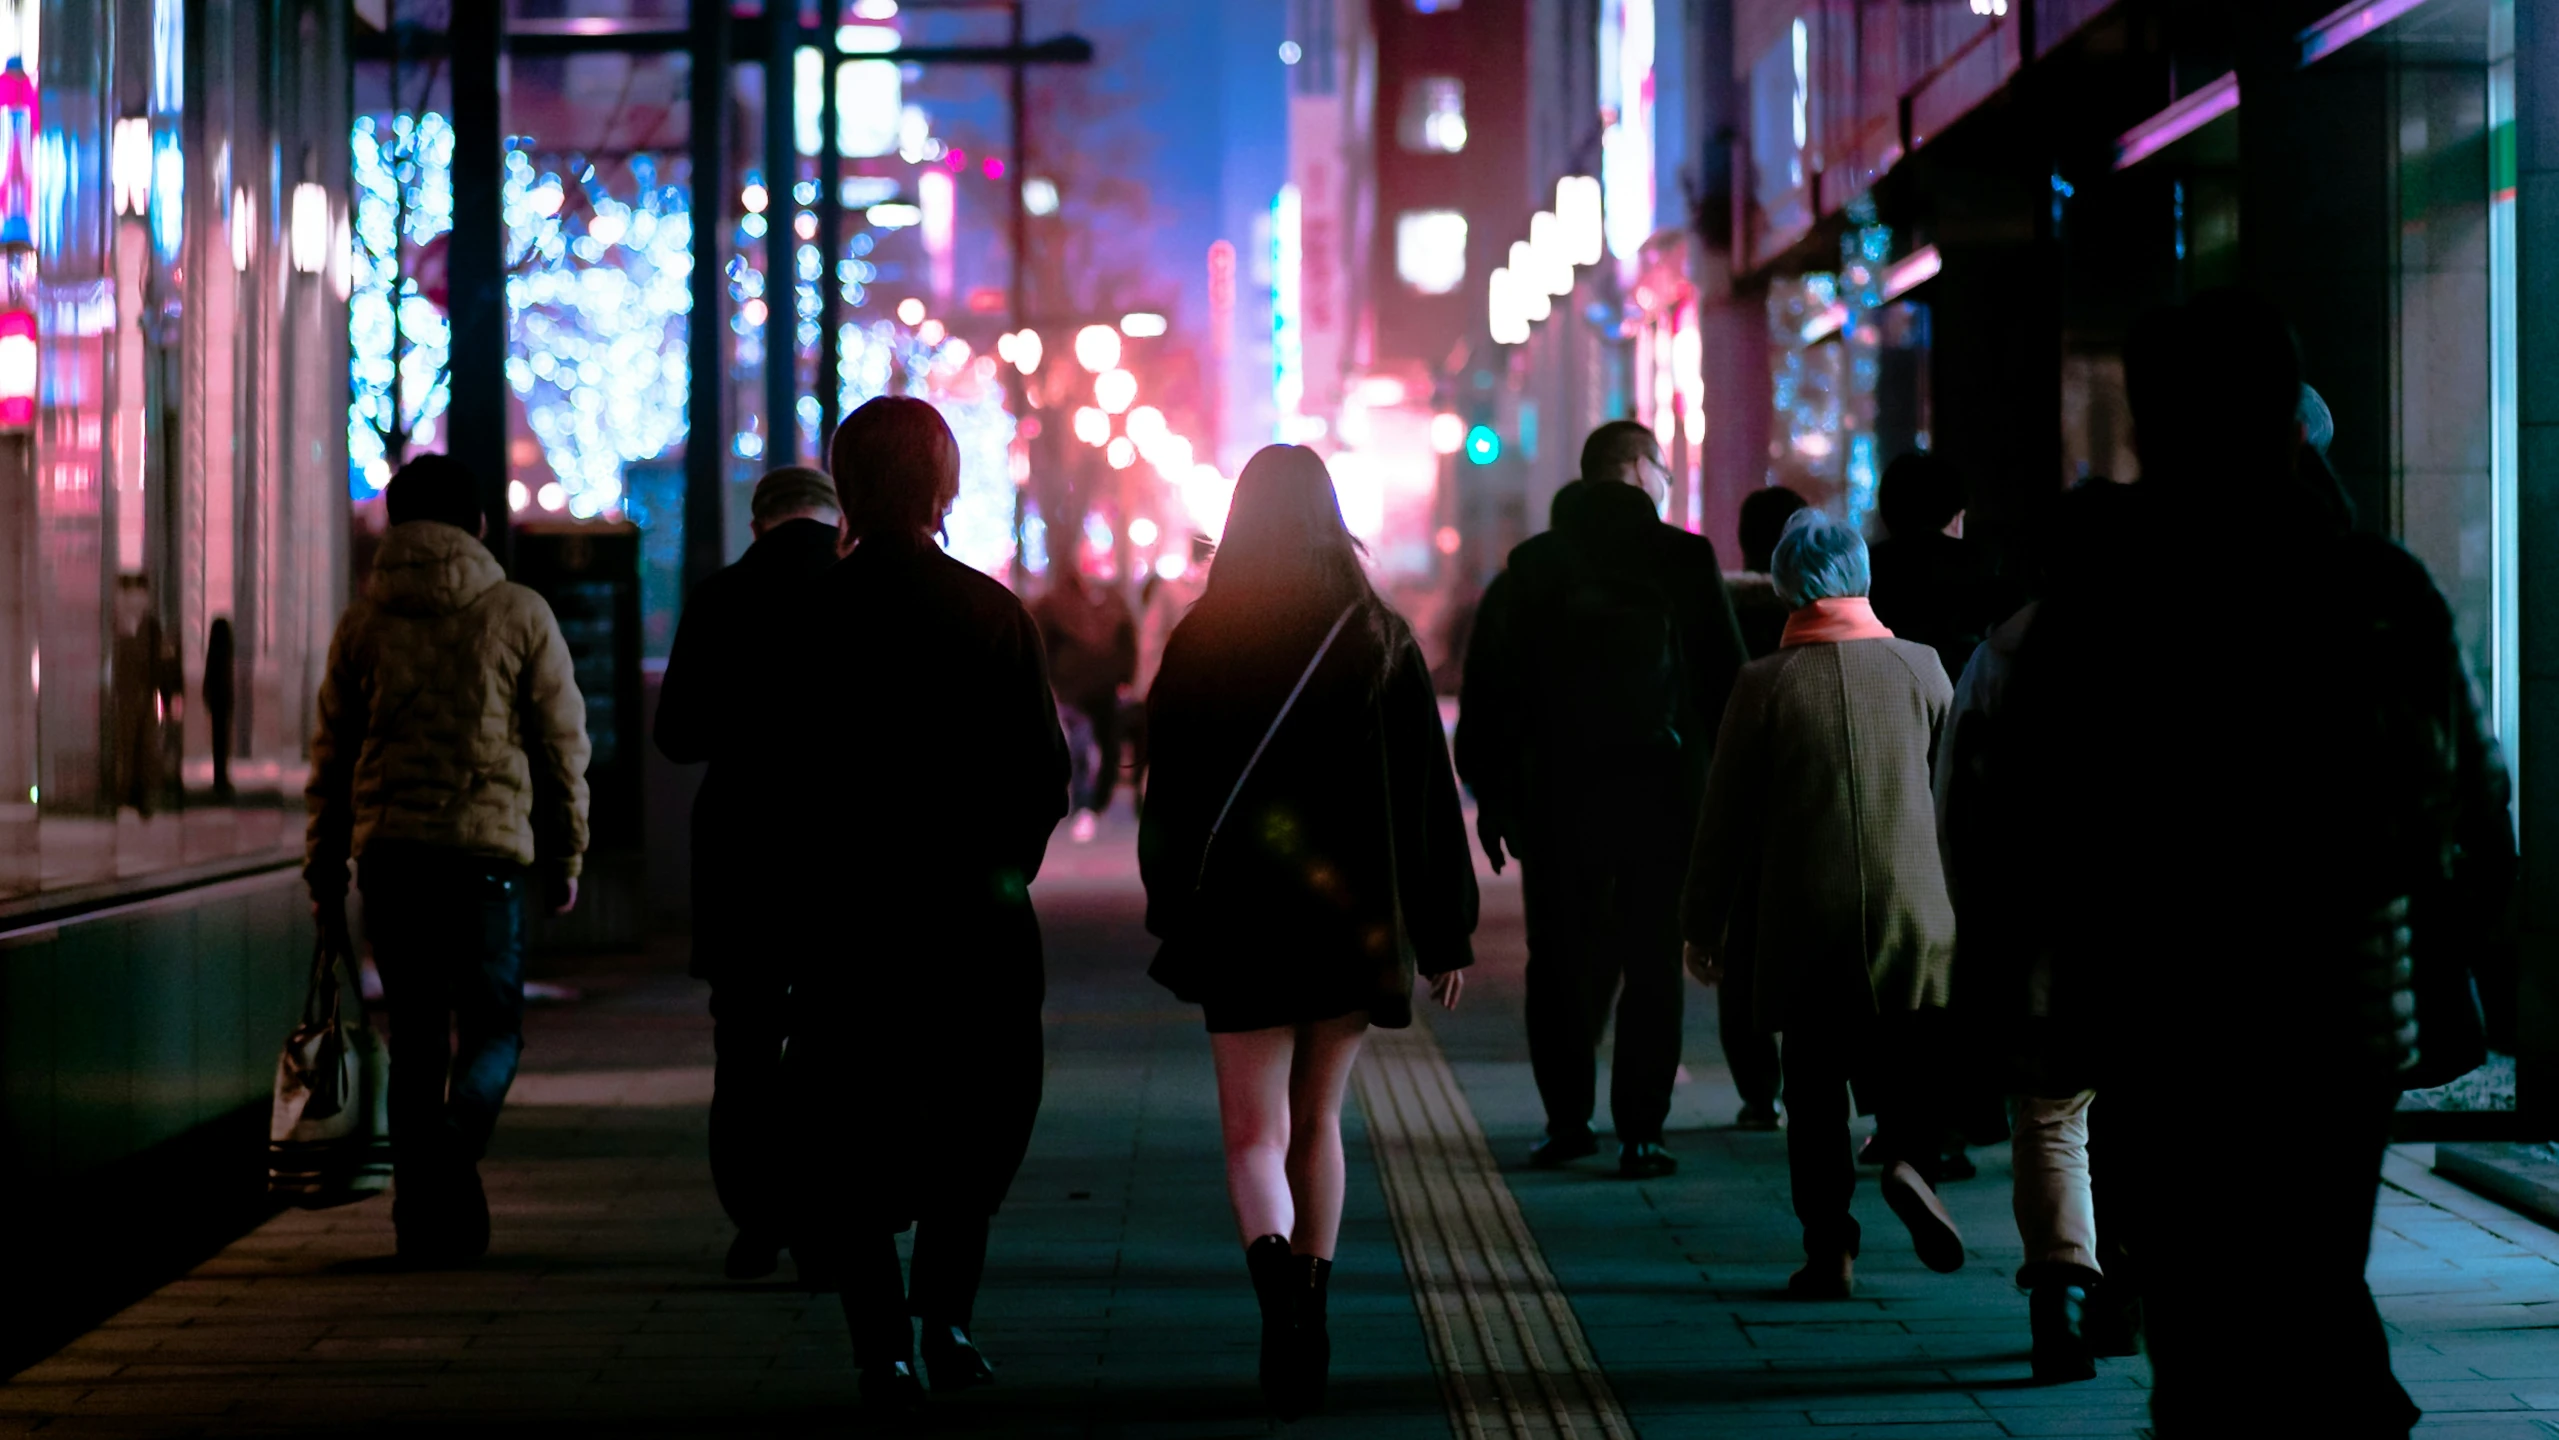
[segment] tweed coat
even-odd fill
[[[345,893],[347,861],[378,840],[414,843],[577,874],[587,839],[589,741],[570,654],[553,612],[539,593],[510,581],[479,539],[453,525],[419,519],[391,527],[361,596],[344,614],[330,647],[311,747],[305,874],[316,895]]]
[[[1953,692],[1935,651],[1914,641],[1882,638],[1793,645],[1743,668],[1725,713],[1710,768],[1684,906],[1684,933],[1693,944],[1723,950],[1727,964],[1753,966],[1755,1023],[1766,1032],[1850,1023],[1881,1013],[1943,1006],[1948,999],[1955,924],[1935,835],[1930,766]]]

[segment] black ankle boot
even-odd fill
[[[1259,1380],[1266,1401],[1275,1411],[1285,1409],[1294,1345],[1296,1322],[1289,1247],[1285,1236],[1271,1235],[1256,1239],[1246,1250],[1247,1264],[1262,1316]]]
[[[1296,1303],[1297,1382],[1294,1388],[1294,1412],[1282,1418],[1295,1418],[1296,1414],[1316,1413],[1324,1410],[1329,1372],[1330,1347],[1327,1320],[1329,1278],[1334,1266],[1332,1260],[1309,1256],[1293,1256],[1292,1292]]]
[[[954,1391],[994,1384],[996,1379],[993,1369],[962,1326],[938,1324],[928,1320],[924,1325],[920,1354],[934,1391]]]
[[[2079,1284],[2048,1283],[2037,1286],[2030,1294],[2031,1360],[2034,1379],[2044,1383],[2067,1383],[2095,1378],[2096,1368],[2085,1328],[2087,1293]]]

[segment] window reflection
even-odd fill
[[[0,899],[72,891],[210,864],[288,860],[297,850],[312,672],[343,590],[330,478],[345,468],[330,424],[342,303],[328,276],[291,270],[275,230],[293,185],[329,177],[343,127],[343,7],[316,0],[32,0],[0,34],[0,749]],[[343,183],[319,196],[331,230],[345,222]]]

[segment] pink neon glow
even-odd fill
[[[998,158],[990,156],[982,162],[982,171],[987,179],[1001,179],[1004,173],[1004,163]]]
[[[18,57],[12,57],[0,74],[0,247],[32,246],[32,186],[38,98],[35,86]]]
[[[2241,99],[2238,75],[2232,71],[2174,103],[2120,136],[2115,169],[2122,170],[2142,160],[2238,107]]]
[[[2299,64],[2305,67],[2376,31],[2381,27],[2419,7],[2426,0],[2357,0],[2324,17],[2301,32]]]
[[[1942,269],[1942,259],[1936,247],[1930,244],[1887,266],[1881,278],[1881,294],[1883,299],[1890,301],[1938,275]]]

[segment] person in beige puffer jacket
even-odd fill
[[[476,1171],[521,1051],[522,973],[534,882],[555,912],[573,907],[587,832],[589,738],[569,652],[552,610],[538,593],[510,581],[477,536],[484,524],[472,476],[446,456],[426,455],[402,468],[385,495],[392,524],[361,597],[348,608],[331,643],[313,740],[305,873],[325,932],[343,938],[349,861],[359,862],[368,922],[390,1014],[393,1059],[390,1104],[399,1244],[402,1256],[435,1264],[474,1258],[488,1247],[488,1213]]]

